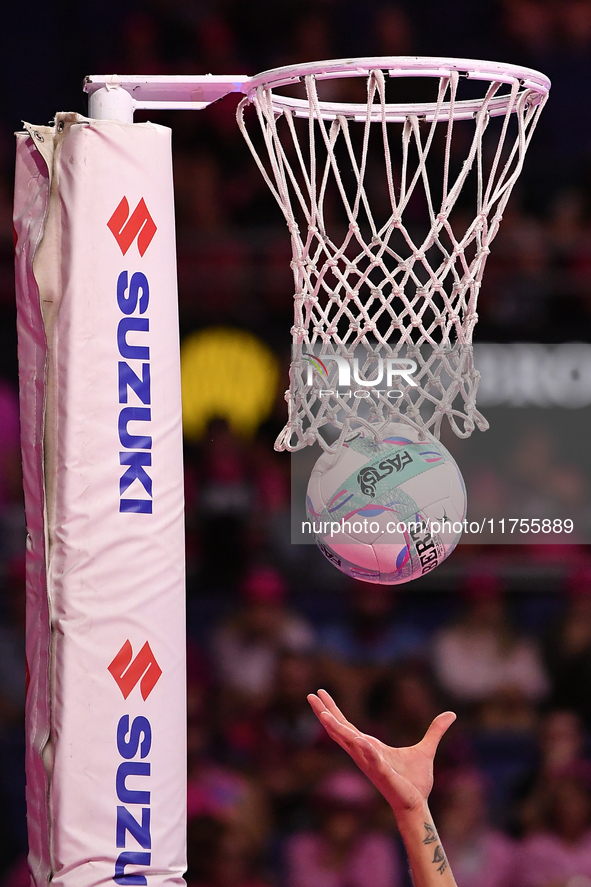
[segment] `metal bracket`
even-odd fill
[[[248,75],[209,75],[173,75],[168,76],[150,75],[90,75],[85,78],[83,90],[89,95],[89,117],[97,119],[116,119],[125,122],[133,122],[133,111],[140,109],[159,109],[201,110],[231,92],[246,93],[251,79]]]

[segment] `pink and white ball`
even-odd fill
[[[352,434],[336,454],[322,454],[313,469],[307,489],[307,531],[313,533],[322,552],[335,566],[355,579],[381,584],[399,584],[427,574],[449,556],[461,538],[466,512],[466,491],[459,468],[448,450],[432,435],[401,422],[388,425],[377,440],[366,430],[359,430]]]

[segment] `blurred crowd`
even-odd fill
[[[455,554],[453,578],[400,590],[350,583],[326,563],[314,547],[290,545],[290,464],[272,445],[282,425],[292,317],[290,247],[283,220],[234,123],[236,97],[230,96],[200,114],[158,112],[150,117],[173,127],[182,336],[219,323],[255,333],[275,352],[283,369],[275,410],[253,438],[242,438],[214,416],[204,437],[186,442],[189,688],[189,887],[410,887],[401,844],[383,802],[326,736],[306,703],[306,694],[324,685],[356,724],[392,745],[416,743],[435,714],[450,706],[461,716],[440,747],[433,808],[459,887],[589,887],[591,883],[591,574],[584,545],[512,550],[464,545]],[[424,54],[494,59],[529,65],[551,76],[552,93],[488,262],[480,302],[478,336],[485,341],[589,341],[591,324],[591,0],[398,0],[248,0],[140,0],[87,11],[58,1],[55,18],[38,9],[45,31],[29,35],[42,57],[45,44],[59,55],[53,87],[63,85],[63,97],[43,82],[32,103],[41,62],[20,80],[23,115],[42,114],[37,124],[64,107],[86,110],[75,89],[91,65],[105,73],[254,73],[280,64],[357,55]],[[20,883],[18,865],[26,845],[22,723],[24,688],[24,523],[20,471],[10,204],[17,87],[0,112],[0,703],[0,869],[7,885]],[[533,563],[541,587],[522,591],[519,569]],[[60,26],[68,40],[51,41]]]
[[[224,615],[200,612],[199,631],[189,624],[189,884],[237,887],[253,884],[310,885],[409,885],[399,840],[385,805],[326,735],[307,705],[306,695],[322,685],[331,691],[352,721],[390,745],[407,746],[419,740],[435,714],[452,707],[460,717],[443,742],[438,755],[433,803],[436,817],[459,887],[546,887],[570,884],[573,876],[591,877],[591,570],[583,564],[571,573],[560,594],[526,596],[511,593],[493,572],[468,572],[454,595],[422,594],[350,582],[323,614],[301,595],[293,592],[278,569],[260,564],[246,570]],[[202,851],[215,836],[214,853]]]

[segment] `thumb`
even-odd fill
[[[422,748],[430,757],[434,757],[441,738],[456,719],[455,713],[449,711],[440,714],[433,720],[419,744]]]

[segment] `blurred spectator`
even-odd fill
[[[349,612],[345,619],[331,623],[322,631],[319,644],[322,667],[328,682],[353,721],[362,722],[367,718],[370,694],[387,675],[392,665],[405,659],[420,656],[424,653],[425,635],[413,625],[403,623],[395,617],[395,592],[392,587],[355,582],[350,585],[350,601]]]
[[[516,883],[521,887],[554,887],[589,883],[584,878],[591,879],[591,798],[589,787],[588,774],[582,777],[574,773],[568,777],[548,781],[542,786],[536,799],[535,810],[531,812],[531,819],[535,824],[530,835],[521,842],[516,867]]]
[[[541,759],[539,767],[539,773],[540,779],[549,779],[558,777],[584,760],[585,756],[585,735],[579,718],[574,712],[567,710],[555,710],[547,712],[540,725],[540,749]]]
[[[218,748],[223,748],[225,756],[257,776],[269,799],[276,833],[281,835],[310,824],[309,798],[320,780],[334,764],[335,750],[324,730],[313,714],[306,697],[318,687],[315,662],[311,656],[299,653],[285,652],[279,657],[275,684],[268,705],[256,712],[249,708],[229,712],[224,719]]]
[[[518,791],[516,800],[526,802],[520,804],[521,823],[526,832],[534,831],[538,825],[539,798],[544,795],[548,785],[574,773],[591,773],[591,765],[586,758],[585,747],[585,737],[580,720],[575,713],[567,710],[554,709],[548,712],[541,721],[539,729],[538,758],[529,776]]]
[[[202,452],[199,493],[196,499],[196,514],[200,527],[202,566],[202,582],[213,587],[233,584],[237,581],[245,555],[245,532],[252,505],[252,489],[247,470],[247,460],[242,442],[233,434],[224,420],[215,420],[210,423]]]
[[[528,697],[521,687],[509,685],[494,690],[487,699],[482,702],[478,715],[477,723],[484,731],[509,731],[515,733],[529,732],[536,728],[537,720],[537,711],[532,699]]]
[[[255,567],[247,574],[242,587],[243,603],[239,610],[215,631],[212,640],[212,654],[215,667],[229,704],[241,702],[252,708],[259,709],[268,702],[274,683],[280,655],[283,651],[306,652],[313,648],[315,639],[312,629],[302,617],[291,612],[285,605],[286,585],[280,574],[271,567]]]
[[[422,661],[410,660],[394,665],[373,699],[373,714],[377,721],[374,732],[389,745],[397,747],[406,747],[414,744],[421,739],[433,718],[443,710],[442,704],[438,697],[433,677],[426,663]],[[385,736],[380,732],[386,730]]]
[[[588,729],[591,729],[591,568],[585,567],[578,570],[570,577],[567,590],[568,594],[564,614],[558,622],[551,625],[544,646],[545,658],[552,682],[552,701],[554,705],[573,710],[579,714]]]
[[[543,518],[569,517],[575,521],[578,527],[581,523],[578,519],[584,506],[587,483],[579,467],[561,458],[558,453],[554,429],[531,423],[517,439],[508,460],[509,477],[512,482],[513,503],[520,506],[519,513],[525,516]]]
[[[319,784],[315,796],[320,822],[319,831],[297,834],[288,839],[285,846],[286,880],[288,887],[399,887],[402,883],[402,874],[394,843],[389,836],[371,829],[367,818],[376,804],[375,791],[358,772],[347,770],[338,770],[329,775]]]
[[[551,208],[551,214],[548,221],[547,231],[549,238],[549,243],[554,253],[554,257],[563,267],[569,265],[574,254],[580,250],[582,245],[589,245],[589,234],[586,216],[586,201],[585,196],[581,191],[574,189],[568,189],[558,194]]]
[[[206,758],[198,759],[193,757],[188,775],[188,800],[187,809],[188,817],[210,816],[230,827],[241,836],[241,840],[254,852],[260,852],[267,837],[269,825],[269,817],[265,796],[256,780],[250,779],[233,768],[216,763]]]
[[[482,703],[499,691],[510,690],[530,700],[539,700],[547,694],[548,684],[537,645],[533,640],[520,636],[510,623],[506,610],[499,580],[490,575],[472,575],[466,583],[464,611],[456,625],[444,628],[435,639],[433,652],[436,675],[443,689],[460,703]]]
[[[439,784],[436,795],[439,799],[437,820],[440,835],[453,871],[458,887],[522,887],[515,879],[514,871],[517,857],[517,846],[504,834],[491,826],[488,820],[485,779],[477,770],[459,769]]]
[[[286,454],[273,451],[274,438],[267,434],[261,434],[252,446],[251,451],[255,499],[255,506],[249,528],[249,546],[251,551],[269,552],[270,558],[286,565],[291,560],[297,560],[297,555],[293,551],[291,541],[290,461]]]
[[[535,704],[518,688],[506,687],[495,692],[479,706],[474,721],[471,738],[474,757],[478,765],[487,778],[490,786],[488,797],[490,814],[496,824],[508,827],[512,820],[510,806],[519,785],[523,783],[536,763],[538,716]]]
[[[178,222],[183,227],[205,231],[210,235],[227,224],[226,207],[222,191],[222,173],[219,160],[213,152],[202,149],[200,153],[176,153],[174,160],[175,173],[177,185],[175,193],[175,205]]]
[[[289,764],[292,753],[300,749],[314,746],[324,735],[324,730],[313,713],[307,701],[307,695],[316,691],[318,683],[315,664],[310,656],[294,652],[284,652],[278,661],[274,691],[268,707],[264,713],[262,721],[262,734],[259,747],[260,765],[265,769],[274,763]]]
[[[270,824],[268,807],[265,794],[258,780],[242,773],[235,768],[219,762],[215,756],[219,749],[217,729],[218,712],[216,704],[217,690],[211,679],[206,662],[199,649],[188,643],[188,735],[187,739],[188,759],[187,809],[189,818],[211,818],[240,834],[243,841],[247,843],[253,852],[259,853],[266,840]]]
[[[470,491],[470,516],[478,521],[501,520],[507,513],[507,502],[510,495],[510,491],[500,471],[490,464],[490,460],[482,460],[473,465],[468,467],[468,471],[463,470],[467,487]]]
[[[186,879],[188,887],[268,887],[268,882],[261,878],[259,872],[258,856],[239,831],[214,818],[206,816],[190,817],[188,824],[187,857],[188,867]]]
[[[486,320],[493,325],[497,338],[514,340],[519,330],[528,329],[528,336],[536,340],[547,326],[549,314],[549,307],[555,288],[545,228],[538,219],[524,216],[515,206],[507,211],[495,246],[494,259],[488,271],[485,295]]]
[[[224,740],[226,749],[233,760],[243,761],[249,768],[256,767],[267,783],[277,786],[279,792],[292,790],[286,786],[298,787],[295,759],[300,751],[312,748],[325,738],[325,733],[313,715],[306,697],[318,687],[315,662],[309,654],[285,650],[278,653],[274,682],[267,704],[254,710],[252,706],[235,706],[234,710],[228,712],[224,724]]]

